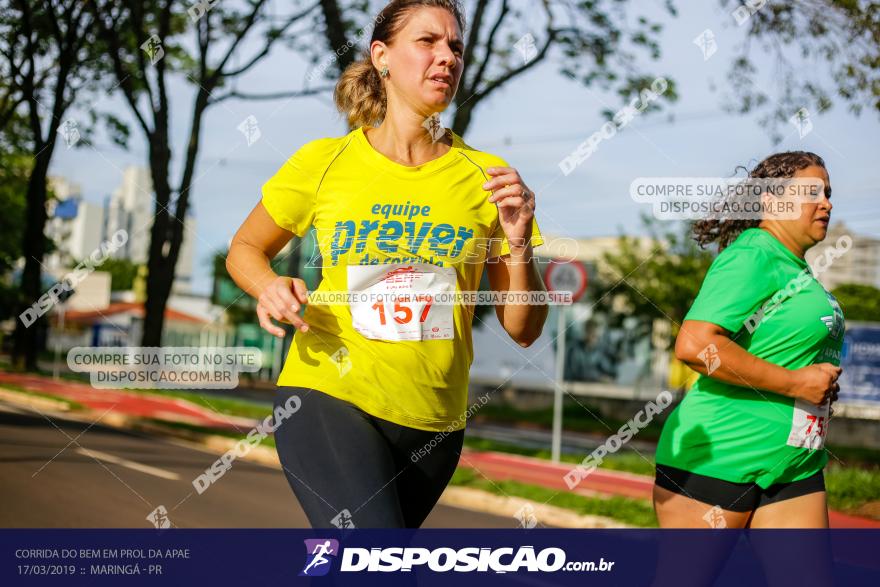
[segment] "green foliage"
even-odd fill
[[[842,284],[833,289],[832,293],[837,299],[846,319],[850,321],[869,321],[880,322],[880,289],[868,285],[858,284]]]
[[[17,285],[12,282],[11,273],[14,264],[22,255],[23,237],[24,233],[27,187],[33,160],[26,152],[19,140],[26,131],[21,129],[23,121],[14,117],[0,135],[0,209],[4,210],[0,218],[0,321],[9,318],[20,301],[20,291]]]
[[[239,288],[229,275],[225,265],[226,261],[226,253],[219,251],[214,254],[212,265],[212,272],[213,282],[211,303],[222,306],[230,323],[234,325],[256,322],[257,318],[255,313],[256,303],[254,299]]]
[[[0,153],[0,209],[4,210],[0,218],[0,275],[6,274],[12,267],[15,261],[21,257],[24,228],[24,217],[25,213],[27,184],[32,162],[31,158],[20,152],[10,153],[3,149]]]
[[[120,291],[131,290],[132,288],[140,266],[127,259],[116,259],[112,258],[104,261],[98,270],[111,273],[111,291]]]
[[[864,469],[830,465],[826,471],[825,480],[829,507],[841,510],[854,510],[867,503],[880,501],[880,468],[875,467]]]
[[[741,25],[747,37],[737,48],[729,70],[728,78],[731,95],[726,106],[729,111],[740,113],[763,111],[760,123],[775,142],[781,141],[783,134],[780,130],[794,114],[804,107],[814,115],[831,108],[836,103],[843,103],[856,116],[865,110],[880,114],[880,2],[844,0],[818,0],[810,2],[766,2],[752,12],[741,0],[720,0],[721,7],[727,12],[739,11],[741,16],[752,13]],[[804,75],[806,63],[817,64],[820,69]],[[755,64],[773,64],[773,71],[763,70]],[[763,76],[771,76],[771,83],[766,83]]]
[[[539,503],[562,508],[584,515],[596,515],[612,518],[629,525],[640,527],[657,527],[656,517],[651,504],[647,501],[616,496],[604,497],[587,497],[572,493],[508,480],[492,482],[470,468],[460,467],[454,473],[450,484],[478,489],[503,496],[524,498]]]
[[[696,295],[714,257],[713,253],[700,248],[691,237],[691,223],[677,223],[665,226],[659,221],[643,213],[641,218],[643,227],[647,230],[650,240],[649,247],[644,247],[637,238],[623,235],[619,237],[619,248],[617,252],[604,254],[604,260],[610,273],[605,280],[608,284],[601,293],[604,306],[609,306],[615,295],[624,298],[633,315],[665,318],[673,322],[673,334],[677,331]]]

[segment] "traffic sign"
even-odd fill
[[[587,271],[583,264],[578,261],[573,261],[555,262],[551,260],[545,272],[545,283],[551,291],[564,291],[571,292],[572,296],[572,301],[576,301],[582,297],[586,290],[588,278]]]

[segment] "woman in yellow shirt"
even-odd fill
[[[437,115],[452,102],[463,70],[463,15],[453,0],[394,0],[376,18],[368,55],[344,71],[335,91],[336,104],[354,130],[342,137],[315,140],[301,147],[263,187],[262,198],[234,237],[226,263],[235,283],[258,300],[257,311],[262,327],[279,337],[284,333],[271,319],[288,322],[298,329],[278,382],[277,406],[297,395],[302,407],[276,430],[276,444],[285,473],[313,527],[419,527],[429,514],[457,466],[465,421],[469,368],[473,357],[472,340],[473,303],[433,303],[437,300],[476,291],[485,265],[493,291],[545,292],[531,249],[543,242],[534,219],[535,199],[518,174],[500,158],[474,150],[451,131],[440,128]],[[301,279],[274,275],[268,262],[295,234],[302,236],[311,225],[316,228],[322,263],[322,282],[311,294]],[[547,313],[546,303],[496,305],[496,314],[511,338],[525,348],[540,335]]]

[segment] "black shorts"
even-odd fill
[[[463,442],[464,430],[436,432],[410,428],[370,415],[353,404],[313,389],[281,386],[277,389],[275,408],[282,406],[294,395],[301,400],[300,409],[275,430],[276,448],[287,479],[313,528],[417,528],[423,523],[445,489],[457,466]]]
[[[822,471],[804,479],[792,482],[775,484],[765,489],[754,483],[735,483],[663,465],[658,465],[655,480],[656,485],[672,492],[692,498],[709,505],[716,505],[725,510],[737,512],[750,512],[766,505],[825,490],[824,476]]]

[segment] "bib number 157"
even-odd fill
[[[401,325],[408,324],[413,320],[414,314],[413,309],[409,304],[395,301],[391,313],[392,318],[396,323]],[[418,319],[421,324],[427,320],[433,300],[432,296],[424,296],[423,300],[416,300],[417,303],[424,301],[425,304],[419,313]],[[380,325],[384,326],[387,324],[386,311],[386,305],[390,305],[383,301],[377,301],[371,308],[377,312]]]

